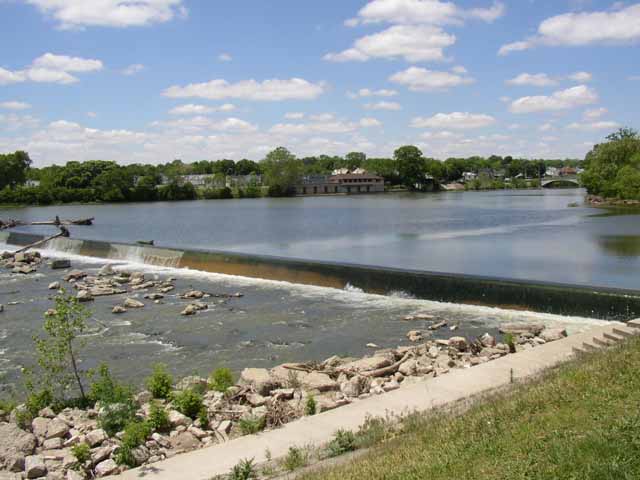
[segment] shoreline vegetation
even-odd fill
[[[446,184],[458,182],[466,177],[464,188],[472,190],[536,188],[547,169],[574,168],[580,165],[580,160],[532,160],[492,155],[488,157],[451,158],[441,161],[426,157],[417,147],[408,145],[397,149],[392,158],[368,158],[363,152],[351,152],[343,157],[323,155],[312,157],[297,158],[285,148],[279,147],[268,154],[259,162],[244,159],[237,162],[230,160],[184,162],[177,160],[161,165],[120,165],[112,161],[93,160],[81,162],[72,161],[63,166],[34,168],[28,154],[20,151],[0,156],[0,205],[35,205],[170,201],[205,199],[254,198],[289,196],[293,194],[293,186],[309,179],[343,169],[352,170],[361,169],[384,178],[386,191],[440,191]]]
[[[53,307],[45,312],[42,334],[34,338],[34,366],[24,369],[26,399],[0,401],[0,474],[12,472],[34,478],[46,475],[71,475],[75,479],[109,475],[135,466],[152,464],[177,454],[279,426],[297,419],[400,388],[404,385],[443,375],[454,369],[468,368],[566,337],[565,329],[551,329],[536,323],[506,323],[501,326],[501,338],[487,334],[471,339],[455,335],[456,326],[447,324],[447,319],[420,313],[397,319],[407,324],[407,344],[386,350],[370,344],[371,355],[359,358],[333,356],[323,361],[280,365],[270,368],[245,368],[238,377],[224,367],[215,369],[208,378],[191,376],[175,381],[168,366],[157,364],[141,389],[125,385],[114,378],[105,364],[90,372],[81,370],[83,354],[82,335],[91,312],[87,307],[96,296],[118,296],[111,314],[124,316],[130,309],[162,308],[163,297],[176,289],[172,278],[146,278],[143,272],[121,270],[107,264],[94,276],[72,268],[67,260],[52,260],[50,267],[62,267],[60,281],[52,282],[48,288],[55,294]],[[182,315],[189,316],[242,294],[210,294],[190,289],[177,295],[185,305]],[[6,253],[1,262],[19,276],[47,267],[47,260],[37,252]],[[294,454],[285,470],[297,468],[303,450]],[[348,435],[335,444],[336,455],[348,447]],[[449,338],[430,338],[437,331],[451,331]]]

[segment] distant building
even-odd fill
[[[40,185],[40,181],[36,180],[26,180],[25,185],[27,187],[39,187]]]
[[[245,175],[227,176],[225,180],[225,185],[229,188],[245,188],[249,186],[262,186],[262,175],[248,174],[250,175]]]
[[[547,167],[546,169],[545,176],[550,177],[556,177],[560,175],[560,169],[556,167]]]
[[[474,172],[463,172],[462,175],[462,181],[465,182],[472,181],[476,179],[478,175]]]
[[[323,175],[311,175],[303,177],[301,183],[295,186],[296,195],[346,194],[369,193],[375,193],[384,192],[384,181],[383,177],[371,174],[361,169],[357,169],[350,173],[348,169],[336,169],[331,176]]]
[[[577,169],[573,167],[565,166],[560,169],[560,176],[567,176],[576,175],[577,173]]]
[[[211,174],[194,174],[192,175],[184,175],[179,178],[179,183],[183,184],[187,183],[191,183],[195,187],[203,187],[211,184],[215,181],[215,176]]]

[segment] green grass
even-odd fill
[[[541,380],[519,387],[513,392],[492,397],[474,406],[464,414],[457,415],[440,412],[426,416],[415,415],[403,423],[401,432],[392,439],[375,444],[369,452],[350,463],[340,466],[316,471],[299,478],[304,480],[397,479],[407,480],[494,479],[516,480],[520,479],[623,480],[640,479],[640,340],[632,340],[626,346],[610,351],[593,355],[565,365],[549,373]]]

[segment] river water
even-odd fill
[[[72,227],[73,237],[126,242],[153,238],[158,246],[192,247],[419,269],[640,289],[640,216],[629,211],[615,212],[582,207],[568,208],[568,204],[582,201],[582,190],[545,190],[541,191],[385,195],[213,201],[143,204],[37,207],[0,210],[0,218],[47,219],[59,214],[60,218],[96,217],[94,227]],[[236,370],[249,366],[268,366],[289,361],[320,360],[334,354],[360,356],[372,350],[365,345],[372,342],[383,348],[406,344],[406,331],[426,327],[426,322],[404,322],[401,317],[416,312],[429,313],[458,327],[456,334],[475,336],[487,331],[495,333],[501,321],[534,320],[579,330],[599,322],[594,320],[433,302],[409,298],[400,291],[390,296],[367,295],[347,286],[341,290],[119,262],[116,268],[145,271],[148,276],[176,277],[176,294],[194,287],[212,293],[242,292],[245,296],[221,302],[212,298],[210,310],[189,318],[178,315],[187,302],[171,294],[161,306],[148,301],[146,307],[117,317],[109,311],[123,297],[103,297],[90,304],[92,314],[83,365],[85,369],[107,360],[118,375],[138,384],[156,362],[167,363],[176,375],[207,374],[212,368],[224,365]],[[23,276],[0,272],[0,301],[6,308],[0,315],[0,389],[7,390],[19,385],[19,369],[33,361],[32,335],[41,331],[42,313],[53,305],[46,285],[64,275],[45,266],[34,274]],[[93,273],[105,260],[71,256],[74,266]],[[455,334],[446,328],[435,334],[436,338]],[[52,231],[42,227],[23,230],[44,233]]]

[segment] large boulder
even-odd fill
[[[69,431],[69,426],[63,421],[55,417],[49,424],[47,428],[46,437],[47,440],[57,438],[63,438]]]
[[[253,387],[256,392],[262,395],[269,395],[270,392],[280,386],[278,381],[272,377],[267,369],[255,368],[245,368],[242,372],[240,378],[240,383],[243,385],[248,385]]]
[[[97,429],[87,433],[85,438],[90,447],[95,447],[100,445],[109,437],[103,429]]]
[[[54,269],[63,269],[70,268],[71,264],[70,260],[66,259],[56,259],[51,262],[51,268]]]
[[[192,433],[188,431],[185,431],[170,438],[170,442],[173,449],[179,451],[185,451],[192,450],[199,447],[201,444],[197,437]]]
[[[11,464],[15,464],[16,460],[24,462],[24,457],[33,453],[36,447],[36,438],[33,434],[23,431],[16,425],[12,423],[0,423],[0,468],[11,469]]]
[[[168,414],[168,418],[170,423],[173,428],[180,426],[187,426],[191,425],[192,421],[190,418],[184,415],[176,410],[170,410]]]
[[[142,308],[146,305],[145,304],[137,300],[130,298],[126,298],[123,303],[123,307],[128,308]]]
[[[37,438],[41,439],[45,439],[46,437],[48,427],[51,420],[47,418],[41,417],[37,417],[32,420],[31,429],[33,433]]]
[[[32,479],[41,477],[45,476],[47,472],[47,468],[43,457],[39,455],[30,455],[25,458],[25,471],[27,479]]]
[[[544,325],[539,323],[525,322],[514,322],[512,323],[506,323],[501,325],[499,329],[500,333],[507,334],[518,335],[526,333],[530,333],[534,335],[538,335],[545,329]]]
[[[95,473],[97,477],[101,477],[109,475],[115,472],[119,468],[115,461],[111,459],[108,459],[98,464],[95,468]]]
[[[300,380],[303,387],[308,390],[316,390],[322,392],[326,391],[335,390],[339,388],[339,386],[337,382],[333,380],[326,374],[318,372],[311,372],[307,374],[304,374]]]
[[[466,339],[463,337],[457,336],[455,337],[451,337],[449,340],[449,346],[450,346],[461,352],[467,351],[468,347],[468,343]]]
[[[538,336],[547,342],[559,340],[566,337],[567,333],[566,329],[562,328],[555,328],[553,329],[546,329],[542,331]]]
[[[336,369],[337,371],[354,372],[360,372],[379,369],[391,365],[395,360],[392,355],[377,355],[379,356],[368,357],[341,365]]]

